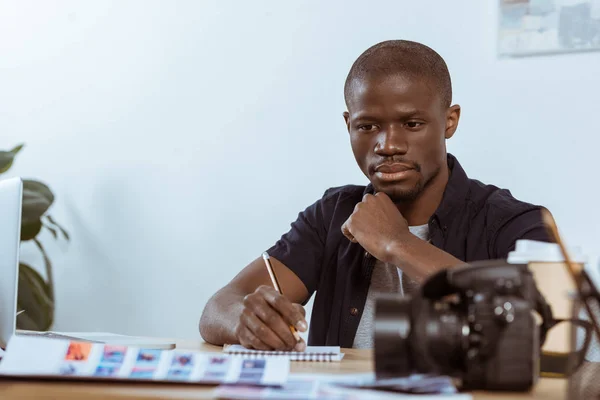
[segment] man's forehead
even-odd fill
[[[351,84],[347,99],[347,105],[349,109],[355,110],[369,106],[384,105],[392,102],[396,104],[404,103],[411,106],[407,108],[429,108],[434,104],[438,104],[441,100],[441,94],[436,91],[430,81],[426,78],[412,77],[404,75],[385,75],[358,79],[354,79]]]

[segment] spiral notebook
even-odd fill
[[[225,345],[223,351],[226,353],[236,355],[240,355],[245,358],[262,357],[283,357],[287,358],[291,361],[308,361],[331,362],[340,362],[344,356],[339,346],[308,346],[304,352],[284,351],[268,351],[248,349],[240,345]]]

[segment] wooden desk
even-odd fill
[[[208,399],[213,398],[214,387],[205,386],[173,385],[126,383],[45,382],[11,380],[0,380],[0,399],[24,399],[28,398],[47,399],[155,399],[163,398],[176,399]],[[331,374],[365,372],[373,371],[373,362],[370,351],[364,350],[344,349],[345,357],[341,363],[293,362],[291,368],[291,372],[316,373],[327,373]],[[474,393],[474,399],[479,400],[505,399],[514,400],[536,399],[555,400],[566,398],[566,381],[555,379],[542,379],[532,393]],[[206,352],[221,352],[221,348],[198,341],[177,341],[177,349],[198,350]]]

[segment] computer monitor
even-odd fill
[[[12,335],[39,335],[49,338],[88,341],[102,343],[160,349],[174,349],[177,345],[173,340],[139,337],[116,334],[108,332],[52,332],[22,331],[16,329],[17,305],[19,266],[21,223],[23,200],[23,182],[21,178],[0,179],[0,348],[6,348]]]
[[[0,297],[0,347],[5,348],[10,338],[16,331],[17,296],[19,265],[21,225],[23,194],[23,182],[19,177],[0,180]]]

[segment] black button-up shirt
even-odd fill
[[[350,242],[341,232],[341,226],[353,212],[355,205],[361,201],[365,193],[373,193],[372,186],[346,186],[328,189],[320,199],[300,213],[290,229],[268,252],[288,267],[301,279],[311,295],[316,291],[310,326],[308,345],[338,345],[344,347],[352,347],[365,304],[375,261],[359,244]],[[468,178],[456,158],[448,154],[450,176],[440,205],[428,222],[431,244],[465,262],[506,258],[518,239],[551,241],[541,220],[540,207],[516,200],[509,191]]]

